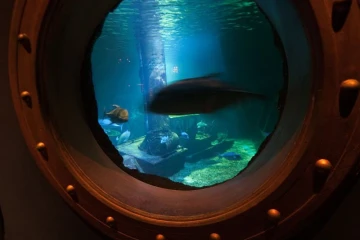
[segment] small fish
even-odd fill
[[[109,125],[116,127],[120,127],[121,132],[123,128],[123,124],[119,124],[113,123],[110,119],[106,118],[104,119],[99,119],[98,122],[101,126],[111,126]]]
[[[180,137],[184,139],[189,139],[189,135],[185,132],[181,132]]]
[[[121,134],[120,137],[118,137],[116,138],[117,144],[121,144],[126,142],[126,140],[127,142],[129,138],[131,134],[132,133],[128,130],[127,130]]]
[[[114,109],[109,112],[104,112],[104,116],[108,118],[112,123],[113,124],[122,124],[128,121],[129,117],[128,110],[120,107],[121,106],[115,105],[113,105],[113,107]]]
[[[149,105],[148,110],[154,113],[172,115],[178,115],[202,113],[211,113],[249,97],[262,99],[266,96],[259,94],[244,91],[241,89],[228,85],[221,81],[216,79],[217,74],[204,77],[187,79],[178,81],[163,88],[157,93],[155,95]]]
[[[104,126],[105,124],[105,126],[108,125],[112,124],[111,120],[109,119],[99,119],[98,122],[99,124]]]
[[[219,158],[225,158],[229,160],[235,160],[242,159],[240,155],[241,154],[238,154],[234,152],[228,152],[218,155]]]

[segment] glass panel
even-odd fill
[[[283,74],[283,56],[274,42],[275,37],[271,26],[254,1],[227,0],[223,1],[199,0],[194,1],[186,0],[124,0],[117,8],[107,16],[102,32],[94,46],[92,54],[92,63],[93,79],[99,112],[99,123],[124,159],[124,166],[144,173],[158,175],[193,187],[205,187],[224,182],[234,177],[247,167],[266,138],[275,128],[280,116],[278,100],[279,94],[286,84]],[[148,113],[144,110],[155,92],[167,85],[183,79],[206,76],[215,73],[222,73],[219,79],[244,90],[266,95],[268,100],[254,99],[245,99],[232,106],[210,114],[197,114],[181,116],[170,116]]]

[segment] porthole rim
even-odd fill
[[[31,125],[31,121],[26,121],[29,115],[28,110],[23,104],[19,96],[18,88],[17,83],[17,78],[14,82],[14,65],[10,66],[12,74],[10,74],[12,88],[13,98],[18,117],[21,123],[20,124],[22,128],[23,132],[27,132],[30,136],[29,129],[29,125]],[[43,160],[43,156],[40,156],[39,152],[34,149],[34,143],[36,143],[36,139],[32,138],[33,139],[26,139],[29,147],[32,151],[33,156],[37,159],[37,162],[44,172],[46,172],[46,167]],[[58,190],[63,193],[62,195],[71,202],[74,201],[68,195],[68,194],[64,192],[63,186],[59,186],[54,180],[53,185],[57,186]],[[14,51],[14,48],[18,48],[15,45],[15,35],[13,31],[13,33],[11,37],[10,46],[11,47],[10,51]],[[10,52],[9,57],[10,61],[10,65],[14,63],[14,59]],[[50,172],[49,171],[46,176],[51,179]],[[17,21],[14,22],[12,28],[14,31],[14,27]],[[23,1],[18,0],[17,3],[18,4]],[[39,114],[39,109],[34,108],[35,109]],[[13,19],[16,19],[16,15],[15,13]],[[33,104],[36,106],[36,103]],[[151,220],[154,221],[154,219]],[[72,205],[74,204],[69,204]]]

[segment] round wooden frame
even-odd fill
[[[338,189],[345,178],[357,174],[360,133],[358,125],[360,103],[356,100],[360,84],[354,79],[359,78],[360,56],[356,47],[360,39],[359,10],[353,3],[341,31],[335,31],[331,23],[334,17],[331,13],[333,6],[329,1],[308,0],[277,3],[269,0],[258,0],[257,2],[273,23],[283,42],[289,68],[289,86],[287,100],[281,120],[270,141],[253,164],[237,177],[217,186],[194,191],[179,191],[161,188],[143,182],[131,176],[117,167],[102,150],[93,135],[84,118],[82,100],[79,95],[83,64],[94,32],[109,11],[117,5],[118,1],[86,0],[71,1],[61,0],[36,0],[32,1],[16,0],[13,15],[9,44],[9,66],[11,89],[15,107],[25,139],[37,163],[48,179],[73,209],[91,224],[114,239],[221,239],[252,239],[274,234],[279,238],[290,236],[290,229],[297,229],[303,221],[317,210]]]

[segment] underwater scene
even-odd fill
[[[286,86],[283,67],[284,62],[275,33],[270,23],[254,1],[244,0],[124,0],[106,17],[100,34],[93,47],[91,58],[93,82],[98,109],[98,122],[122,157],[124,167],[137,170],[141,173],[160,176],[185,185],[199,188],[211,186],[232,179],[247,167],[259,150],[262,143],[274,130],[281,114],[280,109],[279,94]],[[206,114],[170,115],[152,113],[146,110],[155,93],[166,86],[184,79],[210,76],[218,72],[220,80],[244,90],[266,95],[267,99],[245,99],[220,110]],[[224,99],[213,98],[220,102]]]

